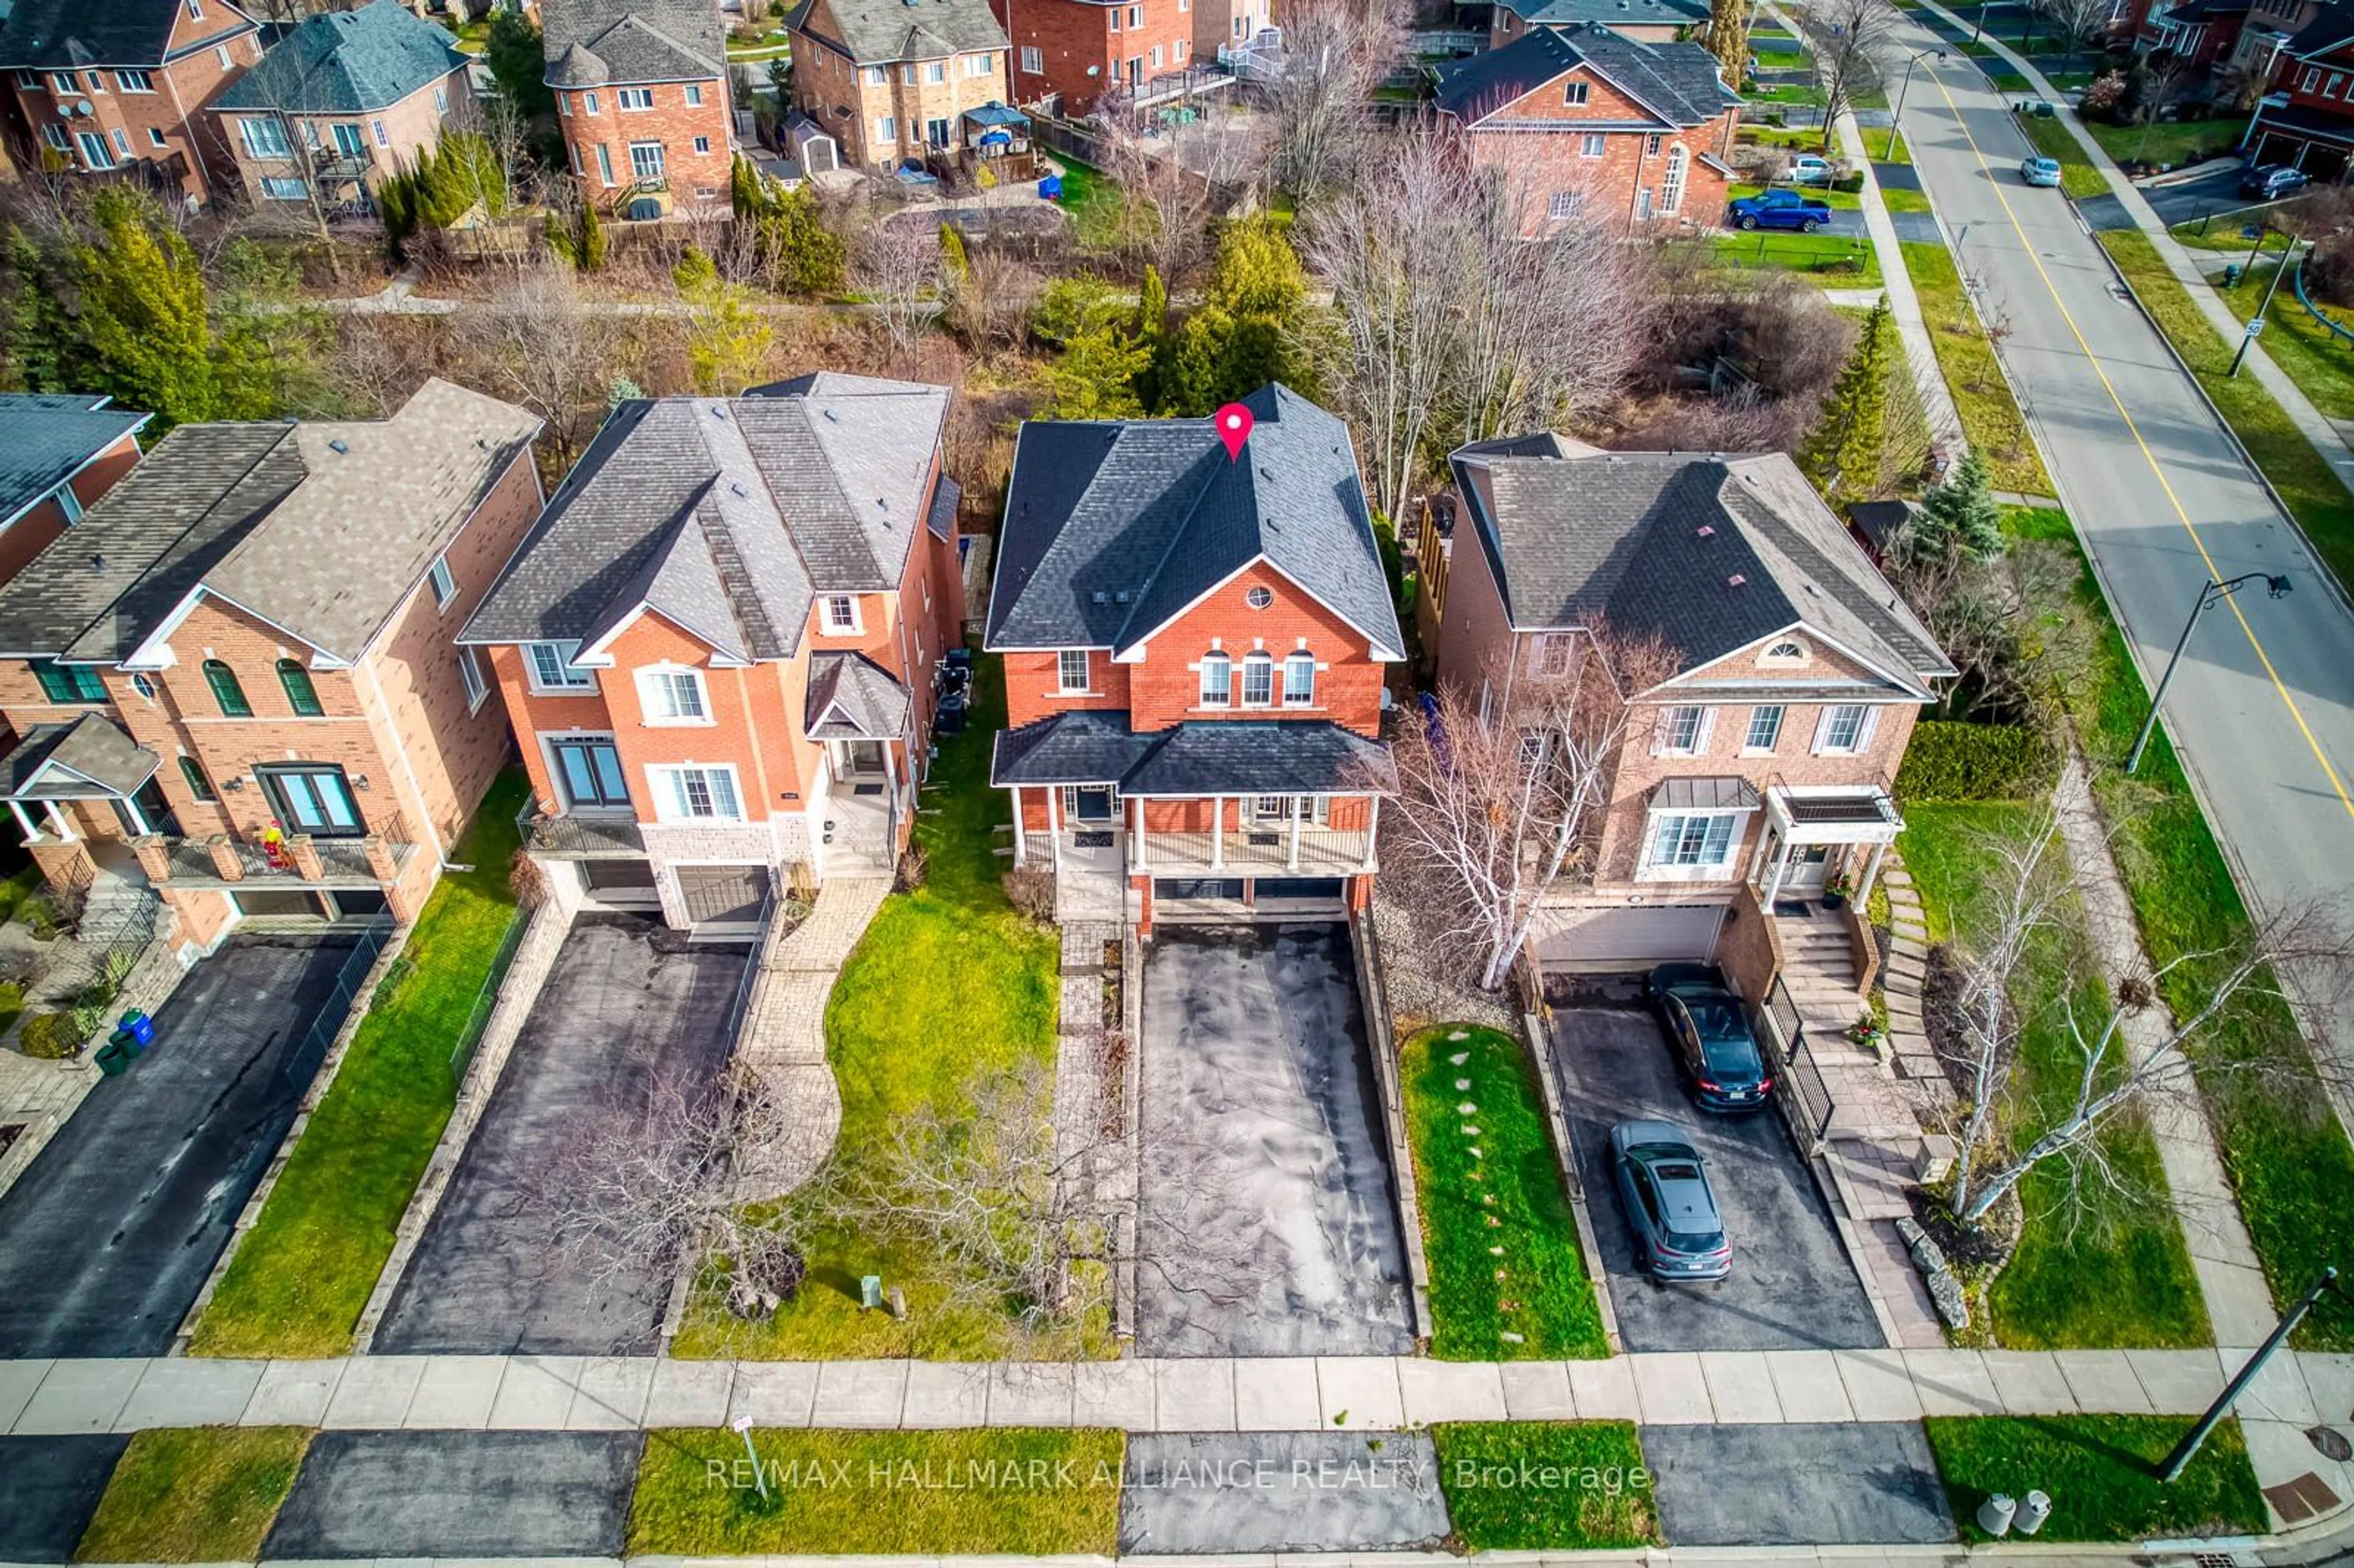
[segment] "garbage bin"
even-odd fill
[[[154,1028],[153,1020],[143,1012],[134,1009],[127,1012],[118,1020],[118,1029],[132,1035],[139,1048],[143,1049],[153,1043]]]
[[[130,1055],[123,1046],[111,1040],[106,1044],[100,1046],[94,1054],[94,1060],[102,1074],[110,1076],[122,1075],[130,1064]]]
[[[2237,263],[2228,264],[2223,272],[2223,283],[2225,288],[2229,289],[2236,285],[2240,279],[2241,270]]]
[[[127,1029],[119,1029],[110,1033],[107,1044],[122,1052],[126,1060],[134,1059],[141,1054],[142,1046],[136,1036]]]

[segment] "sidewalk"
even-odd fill
[[[1890,217],[1853,113],[1842,113],[1833,127],[1841,155],[1863,173],[1862,209],[1866,228],[1879,263],[1884,291],[1921,401],[1931,440],[1940,445],[1950,459],[1957,461],[1967,449],[1959,417],[1942,371]]]

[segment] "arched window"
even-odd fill
[[[227,664],[217,660],[207,660],[202,666],[204,677],[221,713],[229,717],[252,717],[252,709],[235,674]]]
[[[1283,680],[1283,697],[1285,706],[1312,706],[1315,700],[1315,677],[1316,662],[1312,653],[1303,650],[1293,652],[1286,661]]]
[[[1243,667],[1242,706],[1266,706],[1271,705],[1273,697],[1273,662],[1270,656],[1263,652],[1254,652],[1246,656]]]
[[[217,794],[201,764],[193,757],[183,755],[178,759],[179,767],[191,795],[198,802],[208,803],[217,800]]]
[[[1670,150],[1661,188],[1659,210],[1663,215],[1672,215],[1679,212],[1685,190],[1688,161],[1688,151],[1679,143]]]
[[[278,674],[293,713],[299,716],[320,716],[324,713],[309,673],[299,662],[292,659],[281,659],[277,664]]]
[[[1222,652],[1213,652],[1204,655],[1201,662],[1200,704],[1204,707],[1222,707],[1230,705],[1232,699],[1232,682],[1231,660]]]

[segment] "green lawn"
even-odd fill
[[[343,1354],[395,1241],[394,1233],[452,1109],[456,1086],[451,1058],[493,973],[516,910],[509,863],[520,842],[514,818],[528,787],[520,770],[501,775],[489,790],[453,859],[472,869],[445,873],[394,965],[373,996],[336,1076],[195,1330],[193,1352],[223,1356],[323,1356]]]
[[[2354,498],[2272,397],[2251,375],[2228,377],[2229,362],[2235,348],[2202,315],[2147,238],[2137,231],[2102,233],[2100,239],[2128,279],[2135,292],[2188,364],[2341,583],[2354,584]]]
[[[2237,209],[2180,223],[2168,230],[2184,247],[2235,253],[2244,259],[2258,249],[2258,242],[2243,236],[2239,226],[2245,209]],[[2262,236],[2261,253],[2276,254],[2286,249],[2291,241],[2287,235],[2268,228]]]
[[[1108,175],[1059,153],[1055,160],[1062,165],[1063,206],[1072,214],[1077,242],[1089,249],[1105,249],[1118,242],[1125,197],[1121,188]]]
[[[135,1433],[114,1468],[95,1515],[79,1544],[77,1561],[125,1563],[253,1562],[290,1491],[313,1434],[312,1429],[293,1426],[156,1428]]]
[[[1819,152],[1825,143],[1821,128],[1807,127],[1789,128],[1764,125],[1744,125],[1737,132],[1737,141],[1796,151]]]
[[[2056,1160],[2030,1173],[2019,1191],[2029,1221],[2020,1245],[1991,1291],[1990,1316],[1995,1342],[2011,1349],[2188,1347],[2211,1342],[2211,1332],[2148,1127],[2137,1115],[2112,1123],[2100,1145],[2117,1184],[2090,1181],[2072,1201],[2070,1174]],[[2082,1060],[2067,1027],[2064,1007],[2071,1000],[2087,1022],[2105,1015],[2106,995],[2079,925],[2036,944],[2012,989],[2023,1028],[2010,1086],[2020,1126],[2040,1129],[2072,1105]],[[2037,807],[2008,802],[1960,805],[1909,805],[1901,845],[1934,938],[1946,940],[1959,918],[1966,928],[1988,895],[1985,838],[2015,832],[2033,819]],[[2084,1289],[2088,1278],[2104,1282],[2100,1290]]]
[[[1876,258],[1868,240],[1828,234],[1803,234],[1763,231],[1721,235],[1708,242],[1720,263],[1744,270],[1763,269],[1809,273],[1826,287],[1850,288],[1876,287],[1882,282]]]
[[[2201,121],[2156,123],[2145,126],[2121,127],[2096,121],[2086,123],[2095,141],[2118,163],[2142,161],[2177,166],[2200,154],[2221,156],[2232,153],[2247,125],[2243,117]]]
[[[2261,1533],[2268,1527],[2265,1508],[2235,1418],[2220,1424],[2182,1477],[2169,1487],[2158,1481],[2157,1468],[2193,1419],[2186,1416],[2058,1415],[2031,1417],[1929,1417],[1924,1424],[1952,1507],[1967,1542],[1988,1540],[1974,1523],[1977,1508],[1993,1491],[2020,1497],[2031,1489],[2042,1490],[2055,1501],[2052,1514],[2040,1533],[2043,1542],[2112,1542]]]
[[[2050,481],[1976,311],[1965,294],[1952,255],[1940,245],[1908,241],[1900,247],[1932,336],[1934,347],[1969,441],[1987,454],[1998,488],[2031,494],[2050,494]]]
[[[2338,336],[2323,324],[2296,298],[2294,277],[2283,278],[2273,298],[2262,346],[2273,360],[2324,414],[2338,419],[2354,419],[2354,343]],[[2275,262],[2243,274],[2236,285],[2227,289],[2216,279],[2213,285],[2236,315],[2243,320],[2254,315],[2279,265]],[[2321,304],[2342,325],[2354,325],[2354,313]]]
[[[2107,195],[2111,191],[2105,176],[2088,158],[2082,146],[2061,118],[2015,114],[2014,121],[2039,154],[2057,160],[2062,165],[2062,190],[2069,198],[2080,200]]]
[[[1777,86],[1753,85],[1741,95],[1747,105],[1777,106],[1794,106],[1824,107],[1828,101],[1823,88],[1811,84],[1796,84]],[[1771,69],[1804,69],[1799,64]]]
[[[1933,204],[1925,191],[1894,188],[1884,185],[1881,187],[1883,206],[1890,213],[1929,213],[1934,211]]]
[[[1991,86],[1999,92],[2009,97],[2023,97],[2032,90],[2031,84],[2023,74],[2001,66],[1981,67]]]
[[[1402,1049],[1402,1078],[1430,1278],[1434,1354],[1443,1359],[1475,1361],[1606,1356],[1609,1353],[1532,1063],[1519,1040],[1492,1029],[1442,1024],[1411,1038]]]
[[[1860,132],[1868,158],[1875,162],[1908,165],[1913,162],[1908,145],[1901,132],[1893,126],[1883,128],[1862,128]]]
[[[729,1430],[657,1430],[647,1433],[631,1510],[627,1550],[630,1554],[710,1556],[761,1554],[1111,1555],[1116,1550],[1124,1436],[1118,1431],[1005,1428],[943,1431],[756,1431],[751,1434],[767,1494],[756,1483],[741,1436]]]
[[[992,827],[1009,817],[1005,798],[986,782],[991,739],[1005,719],[998,662],[981,660],[970,726],[962,736],[944,737],[922,800],[916,835],[928,854],[928,880],[919,890],[889,897],[834,987],[825,1013],[829,1057],[844,1101],[836,1159],[871,1158],[885,1126],[922,1104],[961,1107],[976,1081],[991,1071],[1052,1056],[1055,1048],[1059,955],[1056,937],[1013,910],[1003,897]],[[943,1262],[935,1256],[843,1232],[825,1232],[811,1239],[809,1283],[769,1324],[745,1324],[728,1317],[707,1292],[697,1293],[674,1353],[791,1359],[912,1356],[938,1360],[991,1360],[1009,1351],[1011,1325],[996,1314],[943,1310]],[[905,1321],[859,1306],[859,1278],[870,1272],[905,1288],[911,1309]],[[1093,1320],[1056,1349],[1074,1354],[1110,1354],[1107,1325]]]
[[[1443,1424],[1431,1429],[1440,1466],[1440,1481],[1458,1535],[1468,1551],[1546,1552],[1618,1549],[1660,1544],[1659,1522],[1651,1499],[1653,1478],[1646,1467],[1636,1427],[1628,1422]]]

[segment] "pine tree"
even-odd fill
[[[216,364],[217,345],[207,313],[207,286],[195,251],[142,195],[118,186],[100,192],[90,208],[99,234],[98,241],[76,240],[72,255],[80,297],[80,331],[91,354],[95,390],[110,393],[123,406],[153,410],[164,425],[224,418],[265,417],[271,409],[225,407],[222,366]]]
[[[1044,376],[1047,397],[1042,418],[1095,419],[1130,418],[1145,412],[1134,388],[1134,380],[1149,361],[1150,352],[1108,326],[1097,326],[1074,334]]]
[[[1153,407],[1161,413],[1199,417],[1276,380],[1309,391],[1310,370],[1295,342],[1308,295],[1305,270],[1283,232],[1262,218],[1231,224],[1223,235],[1203,303],[1175,333],[1163,333],[1152,344],[1156,358],[1148,380]]]
[[[807,185],[780,197],[770,196],[760,220],[763,245],[777,267],[779,281],[789,291],[807,298],[821,298],[842,291],[847,277],[847,252],[842,238],[825,227],[811,189]]]
[[[1903,544],[1904,554],[1913,559],[1951,559],[1959,552],[1985,560],[1999,556],[2005,548],[1999,508],[1993,495],[1991,471],[1980,451],[1969,450],[1945,482],[1929,492],[1916,513]]]
[[[942,223],[939,233],[941,270],[944,281],[950,289],[962,285],[970,276],[970,265],[966,245],[961,236],[952,225]]]
[[[8,350],[16,383],[34,392],[62,392],[92,380],[93,373],[87,366],[79,328],[63,305],[67,267],[54,250],[37,243],[24,229],[13,228],[8,231],[0,269],[12,281],[8,320]]]
[[[1893,340],[1888,305],[1884,298],[1867,315],[1857,342],[1798,459],[1802,471],[1825,494],[1861,495],[1870,493],[1878,480],[1886,431],[1888,350]]]
[[[577,254],[578,266],[582,271],[599,271],[604,267],[610,249],[610,238],[604,229],[601,218],[593,202],[584,202],[580,211],[579,230]]]
[[[541,31],[519,10],[501,6],[493,17],[484,48],[484,58],[498,90],[519,113],[527,118],[555,112],[554,93],[544,84],[548,62],[544,58]]]
[[[609,383],[607,392],[608,412],[614,411],[626,402],[643,399],[647,396],[640,385],[627,376],[616,375]]]

